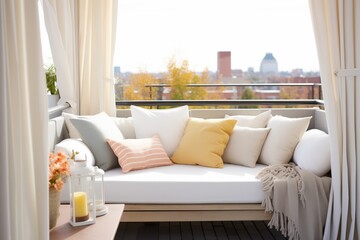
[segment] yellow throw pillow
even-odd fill
[[[171,159],[174,163],[183,164],[195,164],[210,167],[223,168],[223,163],[222,156],[226,147],[233,129],[237,121],[232,119],[212,119],[190,118],[188,122],[183,136],[178,147],[177,148]]]

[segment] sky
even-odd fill
[[[278,63],[279,71],[290,71],[296,68],[301,68],[305,71],[318,71],[319,67],[308,2],[307,0],[150,0],[119,0],[116,48],[114,58],[114,66],[120,66],[122,72],[137,72],[141,71],[154,72],[164,72],[170,59],[174,59],[179,63],[187,59],[191,70],[201,71],[206,68],[211,71],[217,71],[217,51],[231,51],[232,57],[232,69],[241,69],[245,71],[252,66],[255,71],[259,71],[261,61],[267,52],[272,52]]]

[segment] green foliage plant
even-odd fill
[[[57,82],[56,70],[54,65],[53,64],[46,68],[45,74],[46,76],[46,81],[48,93],[49,93],[52,95],[58,95],[59,93],[59,89],[58,89],[56,84]]]

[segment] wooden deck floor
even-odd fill
[[[288,238],[283,237],[281,233],[273,229],[269,229],[267,226],[267,222],[261,221],[232,221],[227,222],[177,222],[145,223],[120,223],[115,239],[119,240],[186,240],[190,239],[197,240],[224,240],[228,239],[265,240],[279,239],[283,240]]]

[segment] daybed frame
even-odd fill
[[[175,222],[184,221],[245,221],[266,220],[270,220],[271,214],[265,212],[261,204],[125,204],[125,210],[121,219],[122,222],[166,222],[177,221]]]
[[[264,220],[270,220],[271,214],[265,212],[261,204],[222,204],[217,204],[125,204],[125,209],[121,219],[122,222],[149,222],[194,221],[241,221]],[[298,117],[313,116],[309,128],[309,129],[316,128],[327,132],[326,120],[324,111],[316,108],[302,108],[300,109],[272,109],[272,114],[275,115],[277,114],[289,117]],[[225,114],[232,115],[236,115],[240,114],[247,115],[256,115],[268,109],[195,109],[191,111],[191,117],[212,118],[223,118]],[[49,120],[49,152],[53,149],[55,144],[68,137],[68,135],[62,116]],[[117,110],[117,117],[128,117],[131,115],[129,110]]]

